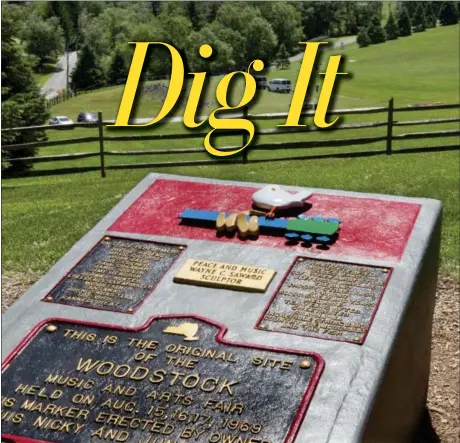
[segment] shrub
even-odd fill
[[[450,1],[447,1],[442,4],[440,12],[439,18],[441,25],[445,26],[450,25],[454,25],[458,23],[458,12],[455,7],[454,2]]]
[[[79,53],[76,67],[72,74],[72,88],[75,90],[88,90],[100,88],[106,84],[105,75],[101,66],[98,62],[95,54],[93,50],[89,45],[85,45]]]
[[[368,35],[365,29],[363,28],[361,28],[358,33],[357,38],[357,42],[360,48],[361,47],[368,47],[370,44],[370,40]]]
[[[427,27],[427,23],[425,15],[424,7],[422,3],[419,3],[416,8],[414,14],[412,22],[414,32],[421,32],[425,31]]]
[[[398,21],[398,26],[399,36],[410,36],[412,33],[412,27],[410,18],[407,9],[403,4],[399,9],[398,14],[397,23]]]
[[[390,10],[390,12],[387,23],[386,24],[385,29],[388,41],[389,40],[393,40],[397,39],[399,34],[397,25],[394,17],[392,12]]]
[[[370,24],[367,30],[367,33],[370,40],[371,44],[375,44],[382,43],[386,41],[386,35],[384,30],[381,25],[381,22],[378,16],[374,16],[371,20]]]

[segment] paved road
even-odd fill
[[[56,70],[41,89],[46,98],[51,98],[57,95],[57,90],[65,90],[66,86],[67,64],[67,56],[64,54],[59,60],[57,65]],[[69,53],[69,76],[75,67],[77,60],[77,53],[78,52],[74,51]]]
[[[347,45],[355,42],[356,40],[356,36],[352,36],[348,37],[344,37],[339,40],[338,40],[331,46],[334,48],[340,48],[340,45],[342,41],[344,45]],[[297,61],[303,58],[304,52],[295,55],[289,58],[292,63],[293,61]],[[315,41],[322,41],[319,39],[315,39]],[[327,37],[324,38],[327,39]]]

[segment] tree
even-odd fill
[[[112,59],[108,74],[108,85],[116,85],[122,83],[127,78],[128,70],[125,60],[123,55],[119,49],[117,49]]]
[[[277,44],[277,38],[275,33],[268,22],[264,19],[260,17],[256,17],[247,25],[246,42],[246,51],[247,59],[251,61],[257,59],[261,59],[267,66],[273,59]]]
[[[194,72],[205,72],[220,73],[225,72],[234,67],[234,61],[232,58],[233,51],[231,46],[220,40],[214,32],[212,26],[207,26],[199,31],[192,31],[189,37],[186,52],[190,68]],[[211,57],[205,59],[199,55],[199,48],[204,44],[209,44],[213,50]]]
[[[2,20],[7,18],[10,22],[12,27],[12,31],[15,36],[20,36],[26,26],[26,24],[29,20],[30,16],[33,11],[33,9],[23,4],[16,4],[8,2],[3,2],[1,10]]]
[[[211,30],[214,35],[222,42],[227,44],[232,50],[232,55],[231,57],[234,63],[234,67],[237,69],[243,69],[247,67],[246,46],[246,37],[239,32],[235,30],[226,27],[215,21],[206,27]]]
[[[49,19],[54,17],[58,19],[61,27],[63,29],[64,37],[66,43],[70,49],[77,49],[77,45],[80,35],[78,22],[81,4],[86,2],[72,1],[47,1],[46,6],[47,10],[46,15]]]
[[[325,8],[318,7],[319,3],[313,2],[296,2],[297,7],[300,8],[302,28],[306,39],[310,39],[318,36],[323,35],[327,32],[328,24]]]
[[[369,26],[367,30],[367,33],[371,44],[376,44],[380,43],[385,42],[386,38],[385,32],[381,25],[381,23],[380,19],[377,15],[372,18]]]
[[[45,20],[36,14],[34,14],[27,23],[22,33],[22,38],[26,44],[26,49],[28,53],[36,56],[41,67],[46,62],[51,62],[56,60],[58,55],[64,50],[64,40],[62,28],[60,27],[58,19],[54,17],[50,19]]]
[[[411,25],[411,21],[407,10],[405,6],[403,5],[402,4],[398,10],[398,15],[397,20],[398,24],[399,36],[409,36],[412,34]]]
[[[147,52],[142,78],[150,78],[170,75],[171,71],[171,56],[168,49],[161,45],[150,45]],[[149,22],[140,24],[132,30],[130,37],[131,41],[167,42],[167,38],[158,18],[152,16]],[[124,43],[117,48],[121,50],[126,60],[131,60],[134,50],[134,45],[127,45]]]
[[[284,45],[289,54],[300,51],[301,47],[298,43],[303,40],[303,33],[301,23],[301,18],[300,14],[292,4],[280,2],[261,2],[259,9],[261,11],[263,18],[269,22],[278,39],[279,46]]]
[[[194,30],[199,30],[201,27],[201,20],[197,6],[197,2],[193,1],[188,1],[184,2],[181,3],[184,7],[187,16],[191,22]]]
[[[4,128],[43,125],[48,117],[45,100],[38,88],[33,77],[32,70],[27,58],[21,50],[13,33],[13,24],[10,20],[3,18],[1,32],[2,46],[1,60],[2,68],[2,86],[1,93],[2,103],[1,107],[2,113],[2,124]],[[2,146],[13,144],[26,143],[46,140],[45,132],[33,130],[20,133],[2,133]],[[20,150],[10,151],[2,150],[3,159],[11,159],[25,157],[33,157],[36,153],[36,148],[25,148]],[[6,168],[7,172],[17,172],[29,169],[33,165],[29,160],[19,162],[11,162],[10,166]]]
[[[100,15],[94,16],[85,9],[80,14],[79,24],[83,37],[81,42],[81,46],[90,45],[97,57],[102,57],[110,53],[112,51],[110,34]]]
[[[184,15],[170,15],[166,16],[163,10],[160,16],[160,21],[165,37],[164,43],[165,42],[172,45],[181,51],[186,49],[187,40],[193,29],[192,24],[188,18]],[[175,3],[173,2],[166,2],[163,4],[170,3]]]
[[[386,35],[388,40],[394,40],[398,38],[398,28],[393,14],[391,10],[389,14],[388,20],[385,26]]]
[[[414,32],[422,32],[426,30],[427,26],[427,20],[426,20],[424,7],[422,3],[419,3],[415,10],[413,17],[412,23]]]
[[[357,42],[360,48],[361,47],[368,47],[370,44],[371,43],[369,37],[365,28],[360,28],[360,29],[357,36]]]
[[[431,3],[429,1],[425,6],[425,14],[427,26],[427,28],[435,28],[437,24],[437,16],[434,11]]]
[[[281,45],[277,54],[276,59],[276,65],[278,69],[287,69],[290,65],[289,55],[284,44],[281,44]]]
[[[245,6],[232,2],[226,2],[217,10],[216,21],[223,26],[232,29],[241,33],[241,34],[245,34],[248,29],[248,24],[257,17],[261,17],[260,11],[254,7],[245,5]]]
[[[108,34],[112,50],[115,48],[116,44],[122,41],[129,41],[128,37],[132,31],[133,25],[138,23],[135,12],[131,9],[127,9],[119,7],[115,7],[106,7],[98,18],[97,22],[100,30],[104,30]],[[86,43],[92,45],[92,42],[86,39]]]
[[[450,1],[445,1],[442,5],[440,12],[439,19],[442,26],[453,25],[458,23],[458,13],[455,7],[454,2]]]
[[[161,6],[161,1],[150,1],[150,4],[153,15],[157,16],[160,12]]]
[[[89,45],[85,45],[79,53],[77,64],[72,74],[72,88],[75,90],[87,90],[101,88],[105,83],[105,76],[102,68],[96,58],[94,51]]]

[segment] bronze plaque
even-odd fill
[[[128,239],[116,237],[105,237],[43,300],[53,302],[82,307],[130,313],[135,312],[147,295],[151,293],[162,277],[170,268],[184,247],[175,245]]]
[[[173,316],[153,318],[141,329],[123,329],[64,321],[53,321],[40,325],[32,338],[28,339],[5,361],[2,379],[2,426],[3,438],[18,442],[86,443],[93,442],[161,443],[200,442],[290,443],[294,442],[324,365],[320,356],[307,352],[281,350],[230,342],[224,339],[225,328],[205,319],[189,316]]]
[[[389,268],[329,261],[298,257],[281,286],[272,299],[256,325],[259,329],[363,344],[390,274]]]
[[[205,286],[251,292],[265,292],[276,273],[274,270],[251,266],[213,261],[189,259],[178,272],[174,278],[174,282],[201,286]]]

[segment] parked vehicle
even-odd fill
[[[267,87],[267,78],[264,76],[254,76],[254,78],[256,82],[256,88],[259,89],[266,89]]]
[[[268,84],[268,90],[274,92],[291,92],[292,88],[291,81],[287,79],[272,79]]]
[[[98,117],[96,113],[92,112],[80,112],[77,117],[77,122],[95,123],[96,122],[98,121]]]
[[[68,126],[74,124],[73,120],[65,116],[54,116],[56,117],[52,117],[49,121],[49,124],[52,125]]]

